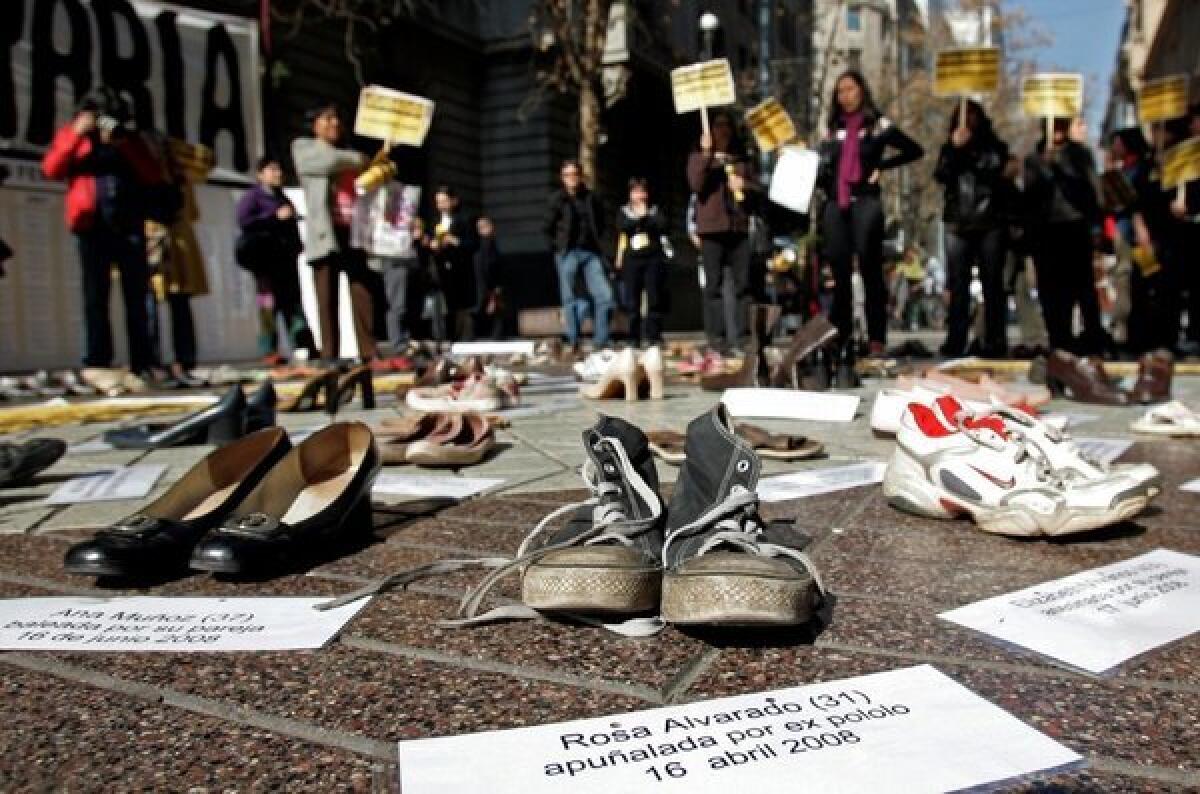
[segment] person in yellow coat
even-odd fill
[[[170,366],[170,376],[180,386],[202,385],[190,374],[197,361],[195,330],[190,301],[192,297],[210,294],[209,286],[202,252],[192,226],[200,218],[192,184],[205,180],[212,167],[212,152],[205,147],[152,134],[147,136],[164,170],[167,185],[151,209],[145,222],[148,256],[152,274],[151,301],[158,305],[165,302],[169,311],[174,361]],[[158,311],[150,311],[152,339],[158,340]],[[155,344],[156,357],[161,363],[161,345]]]

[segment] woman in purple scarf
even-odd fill
[[[881,172],[919,160],[923,155],[922,147],[892,124],[876,107],[865,79],[857,71],[846,71],[836,80],[826,136],[819,147],[820,163],[818,183],[827,197],[820,225],[825,254],[836,279],[831,317],[843,346],[841,372],[852,372],[853,299],[851,285],[852,270],[855,254],[864,286],[870,354],[879,356],[886,349],[887,295],[882,271],[883,257],[884,218],[879,181]]]

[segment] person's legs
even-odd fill
[[[834,279],[833,296],[830,318],[839,331],[839,341],[844,344],[850,342],[853,336],[853,307],[852,268],[853,250],[847,213],[843,213],[834,201],[828,201],[825,206],[821,230],[826,260],[829,264]]]
[[[352,249],[342,252],[343,267],[347,275],[349,285],[355,335],[359,358],[366,362],[375,358],[377,354],[376,342],[374,330],[378,302],[382,301],[382,280],[379,274],[370,269],[362,252]]]
[[[142,234],[114,237],[116,261],[120,275],[125,308],[126,326],[130,359],[130,369],[137,374],[151,369],[154,361],[149,338],[146,302],[149,283],[149,276],[145,256],[145,243]]]
[[[190,303],[191,295],[176,293],[168,293],[167,299],[170,315],[174,360],[184,371],[190,371],[196,367],[197,356],[194,321]]]
[[[270,277],[264,274],[255,274],[255,297],[259,320],[258,351],[260,356],[264,357],[269,356],[277,352],[276,313],[280,308]]]
[[[707,236],[702,238],[701,249],[705,281],[703,289],[703,303],[705,331],[709,347],[716,349],[723,349],[725,332],[723,289],[726,254],[723,237]]]
[[[321,337],[321,358],[327,362],[336,361],[339,356],[338,305],[338,290],[339,271],[337,255],[331,255],[312,264],[315,291],[318,305],[318,314]]]
[[[593,252],[587,252],[582,263],[584,279],[594,308],[594,323],[593,344],[596,350],[609,346],[609,324],[614,304],[613,290],[606,274],[601,258]]]
[[[1064,266],[1063,257],[1069,256],[1069,244],[1061,230],[1055,227],[1047,227],[1034,242],[1033,255],[1037,280],[1038,295],[1046,328],[1049,345],[1052,349],[1075,350],[1072,321],[1073,306],[1068,297],[1066,281],[1070,275]]]
[[[382,272],[387,303],[386,322],[387,339],[396,351],[406,343],[408,334],[405,323],[407,307],[407,294],[409,269],[406,260],[395,258],[381,258]]]
[[[736,349],[742,347],[742,338],[747,332],[747,320],[751,298],[750,275],[750,264],[751,254],[749,238],[744,235],[730,239],[727,252],[730,280],[732,287],[732,300],[726,302],[726,336],[729,346]]]
[[[624,304],[623,308],[629,316],[629,338],[631,343],[636,346],[642,344],[643,322],[641,311],[641,296],[646,283],[647,260],[639,256],[627,256],[624,261],[621,276],[624,287]]]
[[[82,272],[83,299],[85,335],[83,365],[93,367],[108,367],[112,365],[113,351],[111,328],[108,311],[111,287],[111,247],[105,240],[106,232],[93,230],[77,235]]]
[[[577,310],[577,300],[575,296],[575,280],[579,266],[578,251],[568,250],[556,255],[556,264],[559,278],[560,294],[566,330],[567,344],[573,347],[578,344],[580,319]]]
[[[666,266],[664,260],[660,257],[654,257],[647,262],[644,271],[644,278],[647,308],[642,333],[647,343],[651,345],[662,344],[662,320],[666,310]]]
[[[885,348],[887,339],[887,294],[883,276],[883,251],[884,219],[881,201],[873,196],[864,196],[855,201],[852,207],[853,239],[865,295],[865,310],[869,341]]]
[[[1102,324],[1093,265],[1093,244],[1091,230],[1086,223],[1072,224],[1069,259],[1070,265],[1068,287],[1072,293],[1069,302],[1077,303],[1080,309],[1083,327],[1078,345],[1082,353],[1101,353],[1107,345],[1108,336]]]
[[[1005,229],[994,229],[984,233],[980,246],[979,258],[984,301],[984,314],[985,330],[983,342],[985,354],[995,358],[1007,357],[1007,341],[1008,307],[1005,285],[1005,265],[1007,258],[1007,234]]]
[[[946,230],[945,234],[946,274],[947,278],[946,285],[951,297],[947,315],[947,335],[941,351],[944,355],[951,357],[961,356],[966,350],[969,314],[970,288],[970,274],[975,251],[974,241],[970,236]]]

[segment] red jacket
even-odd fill
[[[91,137],[76,132],[72,123],[68,123],[58,131],[42,161],[42,172],[48,179],[67,182],[65,213],[68,228],[73,232],[87,231],[94,224],[97,207],[96,181],[87,159],[93,148]],[[137,181],[144,186],[162,182],[162,173],[139,135],[126,135],[118,139],[114,144],[130,166]]]

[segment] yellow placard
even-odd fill
[[[770,152],[794,140],[797,136],[797,131],[791,117],[776,98],[769,98],[747,111],[745,119],[747,124],[754,136],[760,150]]]
[[[1001,54],[998,48],[964,48],[938,51],[935,58],[934,94],[941,97],[995,93],[998,89],[1000,76]]]
[[[682,114],[705,108],[732,104],[736,102],[735,86],[729,62],[725,59],[716,59],[673,69],[671,73],[672,90],[676,112]]]
[[[1142,123],[1149,124],[1188,116],[1188,75],[1180,74],[1148,81],[1139,90],[1137,100],[1139,117]]]
[[[422,146],[431,124],[434,110],[434,102],[428,99],[375,85],[368,85],[360,93],[354,129],[356,134],[396,144]]]
[[[1025,115],[1032,118],[1073,118],[1083,111],[1083,75],[1076,73],[1043,73],[1028,76],[1023,79],[1021,90],[1022,109]]]
[[[1192,137],[1166,150],[1163,156],[1161,181],[1164,188],[1171,189],[1195,180],[1200,179],[1200,137]]]
[[[170,138],[167,143],[169,152],[176,165],[188,182],[197,183],[205,181],[215,166],[215,156],[213,150],[201,144],[195,144],[176,138]]]

